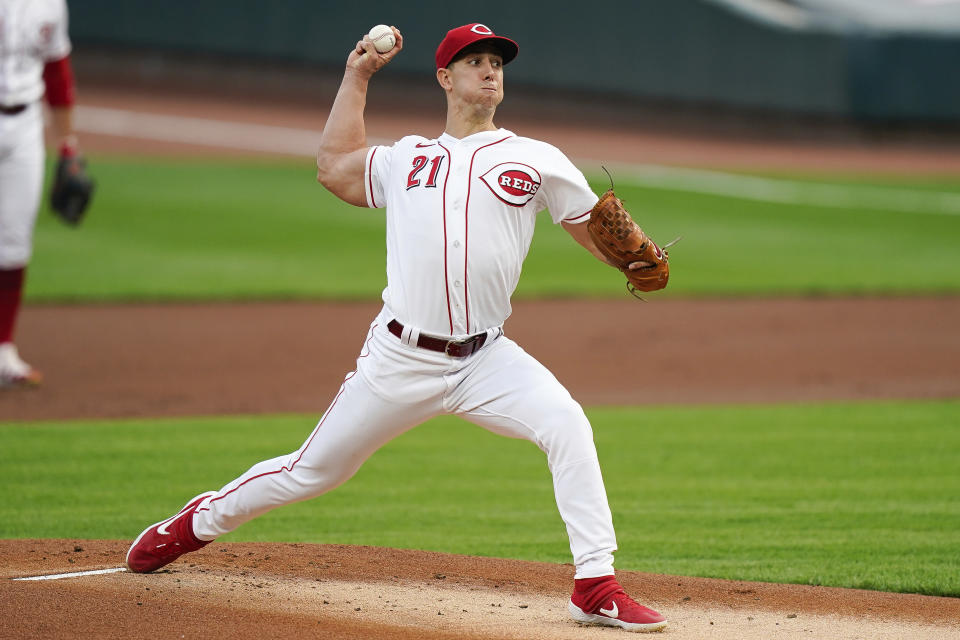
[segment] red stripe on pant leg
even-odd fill
[[[285,472],[291,472],[303,456],[322,426],[324,422],[334,408],[345,389],[345,385],[348,380],[352,378],[355,372],[352,372],[341,387],[333,402],[309,438],[305,446],[303,446],[299,456],[289,467],[285,465],[276,470],[265,472],[249,478],[239,485],[222,495],[217,496],[211,499],[207,506],[197,511],[209,510],[209,504],[223,499],[235,492],[252,481],[260,478]]]
[[[15,322],[21,302],[25,271],[24,267],[14,269],[0,269],[0,343],[12,342]]]
[[[210,511],[209,504],[223,499],[254,480],[268,476],[286,472],[291,472],[306,452],[319,432],[326,420],[334,409],[345,390],[347,383],[357,374],[356,370],[348,374],[335,397],[304,445],[301,447],[300,454],[291,464],[289,468],[284,464],[280,469],[259,474],[248,479],[224,494],[212,497],[207,506],[196,511]],[[374,323],[372,326],[368,337],[364,344],[367,354],[363,354],[362,348],[360,357],[366,357],[369,353],[369,343],[373,338],[373,332],[379,324]]]

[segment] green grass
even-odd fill
[[[312,161],[184,161],[106,156],[91,159],[91,169],[99,184],[93,207],[80,228],[66,228],[44,209],[39,220],[26,294],[29,301],[268,299],[377,299],[385,283],[384,213],[345,205],[316,184]],[[802,295],[958,293],[960,282],[960,215],[930,212],[908,213],[870,209],[868,205],[844,208],[762,202],[631,185],[626,177],[617,189],[641,225],[661,244],[680,234],[684,240],[671,250],[671,285],[657,296]],[[543,214],[516,294],[520,297],[625,296],[623,278],[582,250]],[[960,179],[897,181],[899,189],[960,193]],[[889,186],[889,179],[850,178],[831,182],[838,187]],[[593,186],[598,193],[606,188],[606,177],[596,176]]]
[[[831,585],[960,597],[960,429],[960,401],[803,406],[595,409],[590,411],[618,533],[620,569],[736,579]],[[499,438],[452,417],[429,422],[385,446],[345,485],[321,498],[279,509],[241,527],[223,540],[298,541],[376,545],[569,563],[566,535],[554,505],[550,479],[542,454],[530,443]],[[53,423],[0,423],[0,538],[45,537],[131,539],[145,526],[168,515],[199,491],[221,486],[258,461],[297,449],[316,417],[274,416]]]
[[[80,228],[67,228],[46,212],[38,222],[35,257],[30,269],[28,300],[132,300],[338,297],[342,298],[375,297],[384,280],[383,215],[342,204],[317,184],[312,163],[205,163],[194,161],[175,163],[144,159],[92,160],[99,184],[95,204]]]

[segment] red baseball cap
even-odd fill
[[[479,23],[471,23],[448,31],[446,36],[437,48],[435,58],[438,69],[446,67],[458,53],[471,44],[482,41],[488,41],[498,49],[503,59],[503,64],[507,64],[515,58],[519,48],[516,42],[506,37],[498,36],[486,25]]]

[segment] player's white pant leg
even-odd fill
[[[39,208],[43,179],[44,158],[43,119],[41,106],[35,103],[19,114],[11,116],[0,116],[0,269],[20,268],[28,264],[32,253],[33,232]]]
[[[478,354],[461,373],[464,382],[452,386],[456,391],[447,397],[448,409],[493,432],[510,437],[528,439],[545,451],[553,478],[555,495],[560,514],[565,523],[576,568],[576,579],[613,575],[613,553],[616,549],[616,539],[591,427],[581,407],[549,370],[508,338],[501,337]]]
[[[376,322],[357,361],[357,371],[350,374],[315,429],[298,451],[257,464],[202,503],[194,516],[194,532],[200,539],[212,539],[234,530],[242,524],[276,507],[315,497],[332,490],[353,476],[365,460],[388,441],[440,412],[440,397],[443,381],[439,376],[431,375],[435,392],[427,395],[406,393],[411,389],[400,384],[393,389],[393,399],[385,397],[381,390],[390,386],[375,383],[385,376],[391,377],[397,368],[405,366],[403,358],[397,358],[394,351],[401,346],[391,334],[384,337]]]

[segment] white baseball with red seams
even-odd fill
[[[391,50],[395,46],[396,42],[395,36],[392,29],[388,25],[381,24],[375,26],[369,31],[368,36],[379,53],[385,53]]]

